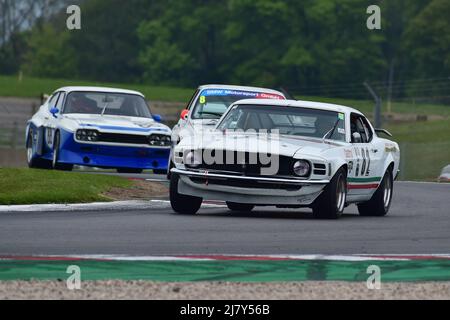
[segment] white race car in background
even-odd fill
[[[171,142],[171,130],[166,126],[160,123],[161,117],[157,115],[152,115],[145,99],[141,93],[134,91],[109,88],[85,87],[67,87],[56,90],[28,123],[26,130],[27,157],[29,168],[51,168],[63,170],[72,170],[74,165],[116,169],[120,172],[127,173],[139,173],[146,169],[152,169],[157,173],[167,173]]]
[[[346,206],[352,203],[358,204],[359,213],[364,216],[385,216],[390,209],[393,191],[393,182],[399,170],[400,151],[397,143],[379,137],[377,133],[391,134],[383,130],[375,130],[365,116],[357,110],[343,106],[312,102],[283,100],[241,100],[231,106],[212,132],[196,138],[183,139],[174,151],[175,168],[171,170],[170,201],[175,212],[183,214],[195,214],[199,209],[203,200],[225,200],[230,210],[250,211],[256,206],[299,207],[312,207],[315,218],[337,218],[341,216]],[[277,142],[276,156],[278,163],[277,171],[267,174],[270,164],[251,160],[262,159],[261,136],[265,136],[266,144]],[[204,160],[206,154],[216,157],[222,153],[231,154],[234,161],[213,162]],[[276,153],[271,147],[269,152]]]
[[[172,136],[173,146],[177,145],[184,137],[190,136],[213,130],[218,121],[226,111],[230,105],[239,100],[246,99],[275,99],[286,100],[285,95],[281,92],[274,90],[263,88],[243,86],[223,85],[203,85],[198,88],[189,102],[187,107],[181,113],[180,119],[172,130]],[[173,167],[172,161],[170,166]]]

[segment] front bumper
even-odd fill
[[[170,154],[170,147],[160,148],[124,146],[115,146],[105,145],[100,143],[96,144],[86,144],[75,141],[72,133],[62,133],[62,143],[60,153],[60,162],[62,163],[86,166],[106,168],[125,168],[148,169],[161,169],[166,170],[168,167],[168,162]]]
[[[171,170],[171,174],[178,174],[180,178],[178,186],[178,192],[182,194],[201,197],[205,200],[218,200],[259,205],[278,205],[301,206],[310,206],[321,193],[330,180],[304,180],[264,177],[243,176],[201,171],[184,170],[175,168]]]

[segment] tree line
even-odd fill
[[[229,83],[288,88],[295,92],[311,95],[324,95],[354,97],[367,97],[367,92],[360,86],[365,80],[389,88],[400,96],[448,96],[450,79],[450,2],[446,0],[405,0],[385,1],[363,0],[131,0],[78,0],[82,14],[82,30],[69,31],[65,26],[66,12],[60,8],[49,15],[34,20],[30,26],[12,31],[7,39],[0,40],[0,73],[16,73],[20,71],[33,76],[120,82],[133,82],[182,86],[196,86],[202,83]],[[367,30],[367,7],[374,4],[381,7],[382,30]],[[425,85],[421,85],[420,79],[428,79]]]

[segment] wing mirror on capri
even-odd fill
[[[189,112],[190,111],[186,109],[182,111],[181,114],[181,118],[182,120],[186,120],[188,116]]]
[[[154,122],[155,121],[159,123],[162,122],[162,116],[160,115],[153,115]]]
[[[352,135],[353,144],[354,143],[361,143],[362,139],[360,133],[356,132],[355,131]]]
[[[59,113],[59,110],[55,107],[50,109],[50,113],[52,114],[54,118],[57,118],[57,114]]]

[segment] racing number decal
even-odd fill
[[[355,153],[357,157],[357,163],[355,175],[357,178],[359,175],[364,176],[369,176],[370,174],[370,166],[371,164],[370,153],[368,148],[364,148],[358,149],[360,148],[355,148]],[[362,158],[362,163],[360,167],[361,156]]]
[[[200,104],[205,104],[206,102],[206,97],[205,96],[201,96],[200,99]]]
[[[370,172],[370,166],[371,162],[369,149],[367,147],[366,150],[366,157],[368,161],[366,173],[366,176],[369,176]]]

